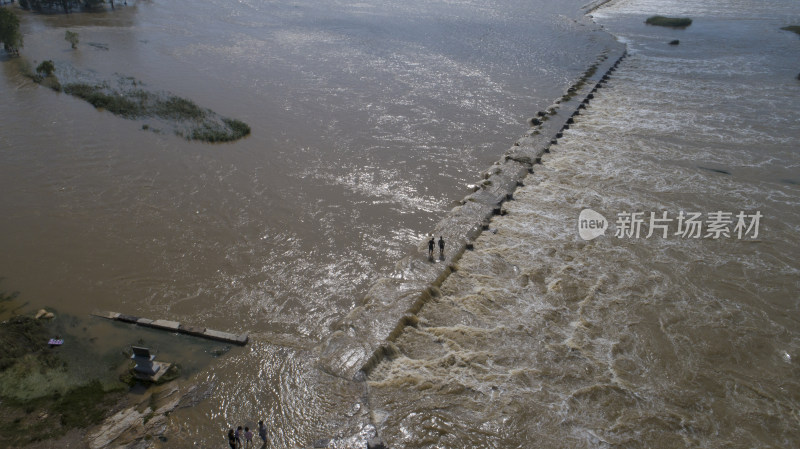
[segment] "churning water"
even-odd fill
[[[797,80],[799,37],[779,28],[800,22],[800,9],[795,1],[704,1],[694,2],[626,0],[596,11],[595,20],[628,44],[630,54],[591,103],[506,206],[509,215],[497,217],[441,288],[441,294],[422,309],[419,326],[408,328],[396,343],[396,356],[378,365],[369,378],[371,404],[383,438],[397,448],[638,447],[646,448],[717,447],[800,447],[800,261],[800,154],[800,84]],[[610,228],[598,239],[583,241],[578,234],[578,216],[587,207],[606,217]],[[645,26],[644,18],[656,14],[692,17],[695,23],[683,30]],[[678,232],[680,213],[701,213],[702,233],[698,238]],[[731,213],[730,234],[715,238],[713,213]],[[645,220],[640,237],[629,233],[621,219],[641,211]],[[666,238],[659,227],[649,239],[650,212],[669,219]],[[758,235],[734,232],[740,211],[748,228],[759,213]]]

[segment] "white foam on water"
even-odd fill
[[[800,218],[796,183],[777,182],[776,178],[797,178],[798,157],[791,143],[798,135],[798,106],[785,98],[797,85],[776,86],[776,65],[744,64],[747,56],[729,56],[705,47],[687,51],[707,54],[707,58],[656,55],[627,32],[638,24],[622,17],[633,2],[621,2],[622,14],[611,8],[597,15],[615,24],[636,49],[571,127],[505,207],[508,214],[491,221],[496,233],[483,233],[441,288],[442,293],[420,311],[420,325],[397,339],[398,357],[380,364],[369,378],[374,405],[383,411],[380,429],[386,441],[406,447],[426,447],[458,441],[461,447],[613,447],[746,447],[762,445],[800,445],[800,428],[796,420],[796,354],[799,350],[796,301]],[[667,212],[674,217],[681,211],[764,213],[759,238],[688,239],[676,236],[629,239],[608,235],[586,243],[578,238],[575,221],[583,208],[592,208],[614,222],[619,212]],[[434,415],[447,429],[447,435],[430,432],[423,424]],[[659,2],[659,12],[681,13],[677,4]],[[481,426],[485,422],[503,423],[503,427]]]

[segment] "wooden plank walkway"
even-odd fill
[[[239,345],[243,345],[247,344],[249,338],[247,333],[238,335],[206,328],[182,325],[178,322],[160,319],[154,320],[146,318],[142,318],[115,312],[102,311],[92,313],[91,315],[102,318],[117,321],[135,324],[146,327],[181,333],[202,338],[225,342]]]

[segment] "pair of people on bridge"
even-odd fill
[[[435,237],[432,235],[428,243],[429,255],[429,259],[433,259],[433,253],[436,242],[435,241]],[[440,258],[444,259],[444,253],[445,241],[443,240],[443,236],[440,236],[438,243],[440,254]]]

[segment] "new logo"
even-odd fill
[[[591,209],[583,209],[580,213],[578,220],[578,230],[581,238],[588,241],[603,235],[608,227],[608,222],[604,216],[597,212]]]

